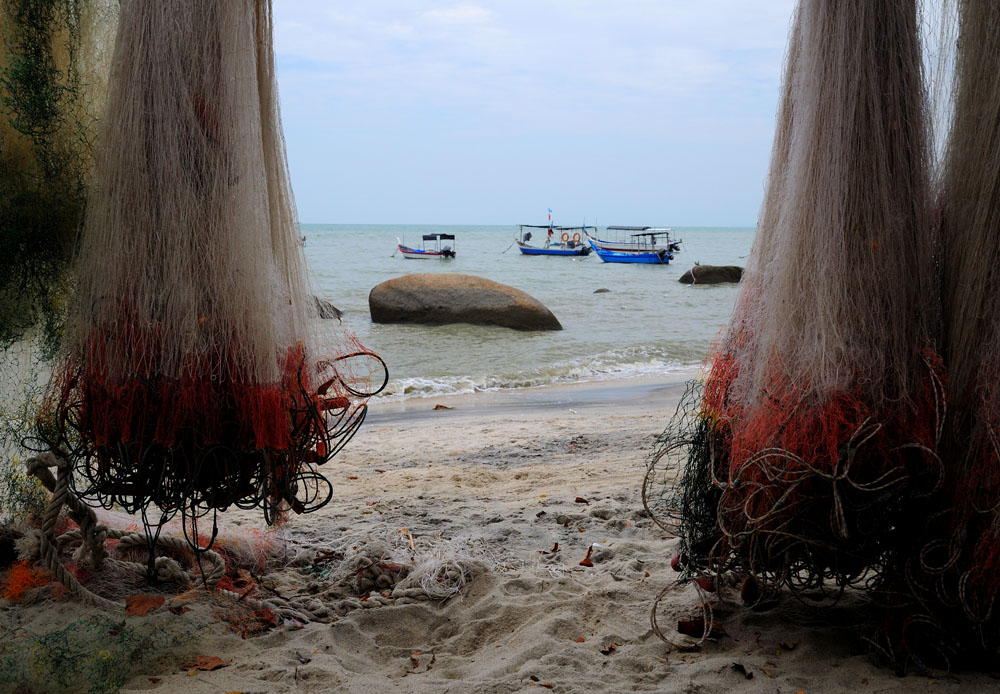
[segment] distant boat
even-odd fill
[[[609,226],[605,229],[610,232],[616,232],[617,240],[605,240],[599,239],[594,235],[587,233],[588,238],[594,247],[609,251],[655,253],[665,250],[672,255],[680,251],[681,241],[670,236],[672,229],[664,227],[636,226]]]
[[[436,258],[445,259],[455,258],[456,254],[452,245],[442,245],[441,241],[450,241],[455,242],[455,234],[435,233],[422,235],[422,248],[412,248],[404,245],[399,237],[397,237],[397,249],[405,258],[416,259]],[[433,242],[432,247],[428,249],[428,242]]]
[[[592,237],[589,241],[599,258],[604,262],[613,263],[668,264],[673,258],[672,253],[665,247],[655,251],[619,251],[609,250],[599,247]]]
[[[548,225],[531,225],[521,224],[519,228],[519,237],[514,238],[522,254],[527,255],[584,256],[589,255],[591,249],[585,240],[586,234],[586,226],[578,227],[560,227]],[[532,237],[532,232],[525,229],[546,229],[546,240],[542,246],[533,246],[528,244]]]

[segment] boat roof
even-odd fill
[[[424,234],[422,238],[425,240],[455,240],[455,235],[451,234],[441,233],[437,233],[433,234]]]
[[[583,230],[589,227],[584,226],[560,226],[544,225],[522,224],[517,225],[523,228],[531,228],[548,229],[550,228],[556,231]]]
[[[671,229],[666,227],[638,226],[607,226],[607,230],[646,232],[649,234],[662,234],[671,231]]]

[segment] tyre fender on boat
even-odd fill
[[[561,240],[564,242],[568,241],[570,237],[568,232],[563,232],[561,236]]]
[[[575,232],[573,235],[572,239],[575,243],[579,243],[581,239],[581,236],[579,232]]]

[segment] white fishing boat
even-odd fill
[[[444,259],[450,259],[456,256],[454,245],[442,245],[442,241],[450,241],[454,244],[456,235],[443,233],[423,234],[421,248],[415,248],[404,245],[401,239],[397,236],[397,250],[402,254],[404,258],[415,259],[437,258]],[[428,249],[428,242],[432,242],[431,247]]]
[[[548,225],[538,225],[520,224],[519,229],[519,237],[514,237],[521,253],[525,255],[587,256],[591,251],[580,232],[586,232],[586,227],[563,227]],[[538,246],[529,245],[532,235],[531,229],[538,229],[547,231],[543,244]]]

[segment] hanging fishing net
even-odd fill
[[[883,582],[884,599],[890,607],[880,638],[882,647],[894,655],[932,664],[950,664],[994,658],[1000,639],[1000,434],[1000,324],[997,309],[1000,281],[995,267],[1000,259],[1000,41],[1000,6],[984,0],[962,0],[946,4],[943,46],[955,45],[953,68],[937,78],[951,87],[948,136],[938,180],[939,220],[943,249],[943,298],[944,354],[951,378],[949,424],[942,447],[947,464],[946,493],[911,528],[913,550],[898,565],[895,574],[906,579]],[[949,23],[952,12],[958,25]]]
[[[751,603],[783,587],[798,593],[868,585],[905,540],[907,524],[920,514],[921,504],[941,487],[943,468],[937,449],[945,414],[944,368],[934,348],[939,311],[935,302],[934,252],[929,224],[925,110],[916,4],[910,0],[880,0],[862,3],[802,2],[795,12],[767,188],[754,243],[730,324],[711,353],[704,383],[689,392],[651,459],[645,487],[665,525],[678,532],[687,573],[728,572],[749,577]],[[664,481],[672,476],[678,481],[674,490]]]
[[[321,333],[307,281],[281,133],[273,54],[271,3],[267,0],[196,1],[122,2],[105,111],[98,135],[96,167],[80,243],[76,295],[62,356],[54,370],[30,446],[55,455],[42,461],[63,475],[58,459],[71,463],[71,495],[90,504],[141,514],[152,546],[162,525],[179,513],[191,547],[202,549],[197,520],[231,508],[261,508],[270,524],[287,514],[313,512],[329,501],[334,489],[318,469],[344,446],[364,420],[367,398],[384,386],[387,375],[383,362],[344,331]]]

